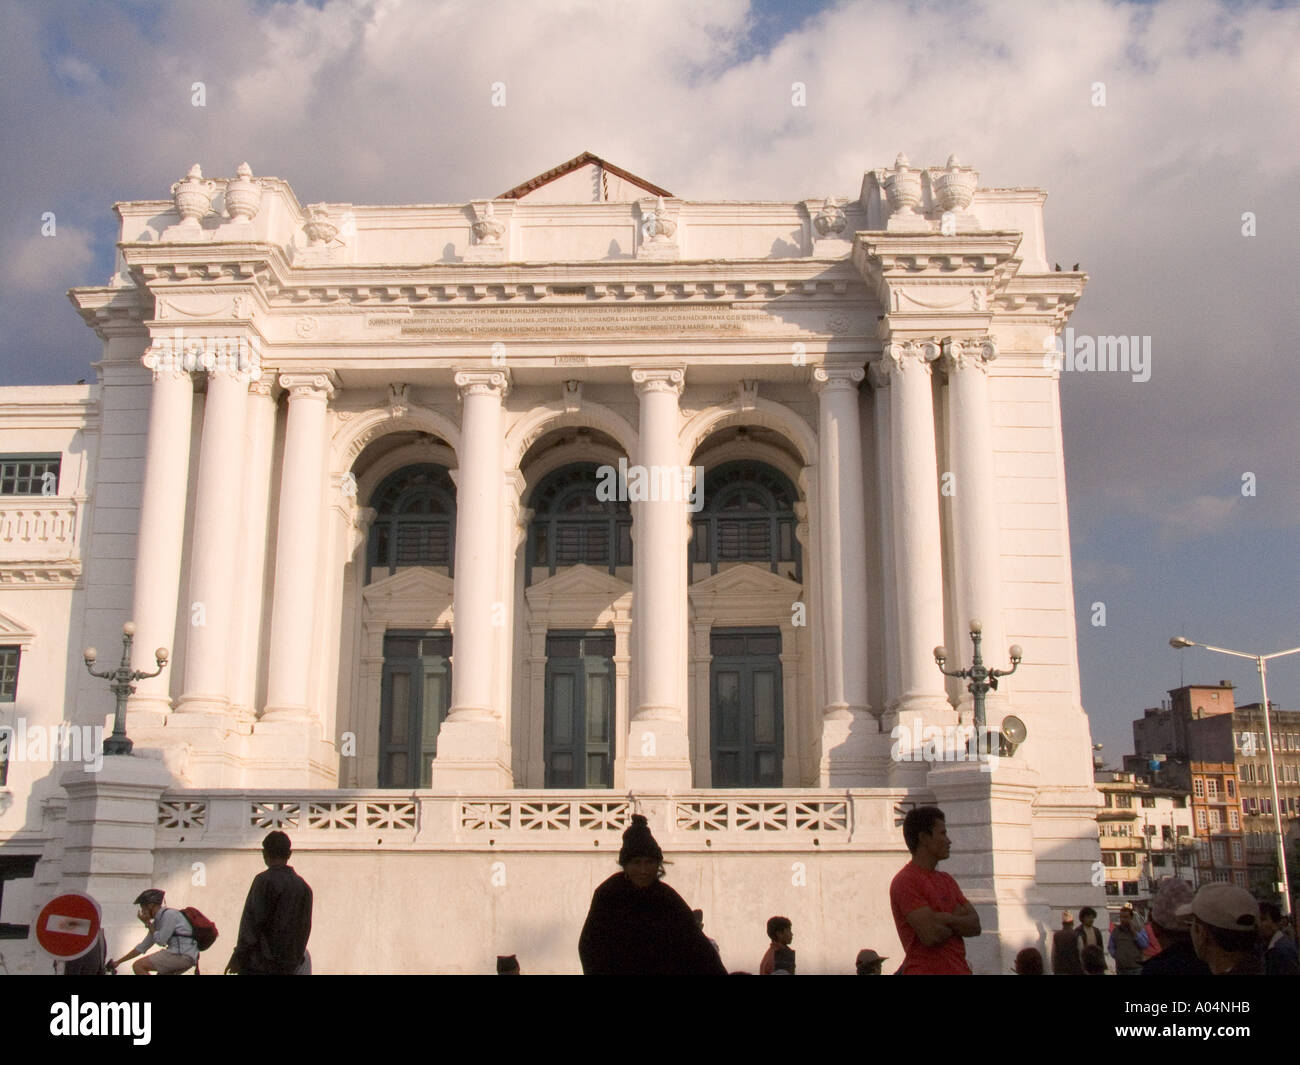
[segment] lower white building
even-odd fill
[[[1055,340],[1086,278],[1049,269],[1039,189],[981,189],[969,166],[893,167],[867,173],[856,198],[792,202],[690,202],[587,153],[495,198],[445,206],[300,205],[286,182],[249,173],[212,182],[195,167],[166,200],[120,203],[119,267],[108,285],[69,293],[103,345],[95,386],[0,389],[0,692],[12,737],[0,805],[0,934],[24,937],[35,907],[59,890],[88,890],[101,901],[115,954],[139,933],[129,900],[150,884],[210,915],[231,939],[265,832],[283,827],[316,897],[315,971],[486,972],[497,954],[517,953],[526,972],[578,972],[576,941],[594,886],[611,873],[627,816],[641,810],[670,858],[669,881],[705,918],[729,968],[754,969],[773,913],[795,921],[801,972],[850,972],[860,946],[900,957],[886,888],[907,857],[899,825],[911,805],[939,803],[956,844],[947,865],[981,913],[985,933],[967,946],[976,971],[1005,972],[1021,946],[1046,946],[1060,909],[1103,904],[1089,730],[1079,694]],[[1006,669],[1012,643],[1024,660],[987,701],[992,726],[1014,713],[1027,729],[1013,756],[963,762],[955,725],[972,723],[972,696],[937,668],[932,648],[947,645],[949,670],[970,664],[969,621],[979,618],[987,664]],[[133,753],[99,758],[95,728],[112,728],[113,696],[81,661],[86,645],[112,670],[127,620],[134,624],[133,667],[144,674],[124,718]],[[9,972],[46,967],[25,938],[0,945]]]

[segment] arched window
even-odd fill
[[[372,494],[370,506],[378,512],[369,532],[367,583],[375,568],[393,575],[399,567],[412,566],[446,567],[450,576],[453,568],[456,499],[454,487],[446,468],[431,464],[405,466],[387,476]]]
[[[602,482],[617,485],[617,478],[600,478],[601,467],[594,463],[578,463],[563,467],[546,476],[532,494],[533,519],[529,530],[528,571],[531,578],[532,567],[546,567],[552,576],[558,567],[582,564],[606,568],[612,575],[617,567],[632,565],[631,514],[627,500],[601,499],[597,488]]]
[[[711,573],[718,573],[719,563],[748,562],[768,565],[773,573],[781,572],[780,563],[795,563],[795,581],[802,581],[800,546],[794,534],[798,521],[793,508],[797,495],[788,478],[768,465],[754,461],[734,461],[715,467],[705,475],[703,508],[694,519],[693,558],[696,563],[709,563]]]

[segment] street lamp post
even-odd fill
[[[126,736],[126,704],[128,696],[136,691],[133,681],[159,676],[169,657],[167,648],[158,648],[155,653],[158,669],[152,673],[133,671],[130,666],[131,649],[135,630],[133,622],[129,621],[123,624],[123,653],[121,663],[117,669],[98,673],[92,668],[97,658],[97,651],[92,646],[86,649],[83,656],[89,673],[96,678],[111,678],[110,689],[116,696],[116,703],[113,733],[103,742],[103,754],[108,755],[130,755],[134,743]]]
[[[1009,650],[1012,666],[1010,670],[991,669],[984,665],[981,652],[982,626],[979,620],[971,620],[969,629],[973,645],[972,665],[968,669],[949,671],[943,668],[949,654],[944,646],[937,646],[933,652],[937,666],[945,676],[969,679],[967,690],[972,694],[974,701],[975,740],[984,734],[986,724],[985,715],[985,698],[989,690],[997,690],[997,678],[1014,674],[1024,655],[1019,645],[1012,645]]]
[[[1254,660],[1261,678],[1266,745],[1270,772],[1274,826],[1278,860],[1281,874],[1283,912],[1289,916],[1292,911],[1290,884],[1287,867],[1275,762],[1269,712],[1270,706],[1267,691],[1266,662],[1271,659],[1286,656],[1300,652],[1300,646],[1266,655],[1243,652],[1202,644],[1181,636],[1170,639],[1170,645],[1176,649],[1198,646],[1208,650]]]

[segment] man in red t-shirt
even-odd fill
[[[948,858],[951,847],[942,811],[936,806],[913,808],[904,819],[903,834],[913,859],[897,873],[890,885],[891,907],[898,934],[906,953],[901,975],[971,975],[966,959],[963,938],[979,936],[981,929],[979,917],[951,876],[936,870],[937,863]]]

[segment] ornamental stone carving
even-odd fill
[[[991,336],[971,338],[945,338],[942,343],[942,364],[945,370],[952,372],[971,367],[987,372],[987,363],[997,357],[996,342]]]
[[[922,340],[890,341],[885,344],[882,351],[882,363],[895,371],[901,371],[910,366],[919,366],[926,369],[940,357],[941,351],[939,343],[932,339]]]
[[[234,224],[243,224],[250,222],[259,212],[262,193],[261,181],[254,180],[248,163],[244,162],[236,169],[236,178],[227,182],[225,193],[226,210]]]
[[[812,387],[814,392],[819,394],[826,391],[857,391],[858,387],[865,377],[865,368],[858,366],[815,366],[812,375],[813,382]]]
[[[307,206],[307,217],[303,224],[303,230],[308,239],[309,247],[320,247],[328,244],[337,237],[339,230],[338,224],[332,220],[324,205],[319,203]]]
[[[472,229],[476,245],[499,246],[506,229],[505,224],[495,217],[493,204],[488,201],[482,214],[472,225]]]
[[[408,413],[410,405],[409,398],[409,387],[406,383],[396,384],[390,383],[388,387],[388,410],[391,418],[399,418],[404,416]]]
[[[963,212],[970,206],[978,181],[978,174],[973,168],[961,165],[956,155],[952,154],[948,159],[944,169],[933,168],[929,171],[932,190],[937,207],[944,212],[952,211]]]
[[[201,221],[211,210],[211,201],[217,187],[213,181],[203,179],[200,165],[196,163],[191,168],[186,177],[170,186],[177,211],[181,219],[181,224],[191,228],[198,228]]]
[[[664,204],[663,196],[659,196],[654,207],[642,210],[643,220],[642,225],[643,233],[647,240],[657,243],[664,243],[670,241],[676,233],[677,223],[669,216]]]
[[[633,369],[631,375],[637,392],[670,392],[680,396],[684,386],[684,370],[679,368],[671,369]]]
[[[328,375],[323,373],[296,373],[292,374],[280,374],[279,385],[288,392],[292,402],[305,398],[316,399],[326,402],[335,390]]]
[[[497,394],[502,399],[509,393],[509,376],[503,371],[457,371],[454,376],[454,381],[462,400],[470,396]]]
[[[841,203],[827,197],[818,213],[813,217],[813,225],[819,237],[824,238],[838,235],[845,230],[847,223],[846,215]]]

